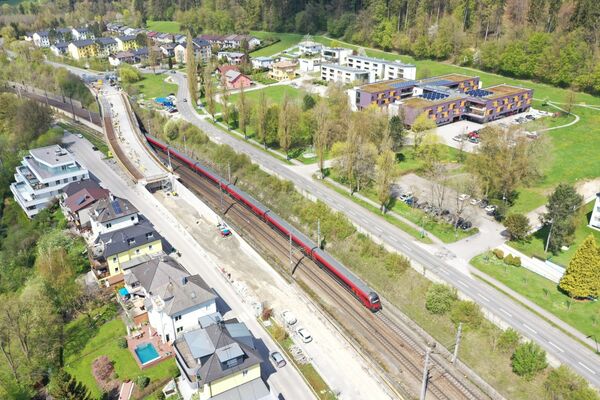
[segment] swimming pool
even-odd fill
[[[135,348],[135,352],[142,365],[146,364],[159,358],[161,358],[152,343],[145,343],[139,345]]]

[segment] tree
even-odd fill
[[[302,111],[306,111],[310,110],[316,105],[316,101],[314,97],[310,94],[307,93],[303,98],[302,109]]]
[[[559,288],[568,294],[571,298],[579,298],[598,297],[600,294],[600,250],[596,244],[594,236],[590,234],[583,242],[578,249],[569,263],[565,273],[559,283]]]
[[[564,103],[563,108],[568,114],[570,114],[574,105],[576,96],[574,91],[573,90],[569,90],[566,95]]]
[[[524,239],[528,234],[531,228],[529,223],[529,219],[525,215],[513,213],[508,215],[504,221],[504,225],[509,233],[511,240],[515,240],[520,241]]]
[[[392,148],[392,138],[388,135],[384,140],[384,142],[381,147],[382,149],[377,158],[376,181],[378,199],[380,203],[380,208],[383,214],[385,213],[391,197],[391,186],[396,175],[395,164],[395,154]]]
[[[292,143],[292,139],[297,128],[298,123],[299,111],[295,103],[291,102],[286,93],[284,94],[279,112],[278,131],[279,142],[280,146],[285,153],[287,158],[289,159],[289,150]]]
[[[232,108],[229,101],[230,97],[229,91],[227,85],[227,81],[225,75],[226,74],[222,74],[221,79],[221,90],[220,97],[221,109],[221,113],[223,120],[226,125],[228,130],[230,130],[230,120]]]
[[[172,141],[176,140],[179,135],[179,127],[176,121],[174,120],[168,120],[168,121],[164,126],[164,135],[171,141]]]
[[[245,139],[247,136],[247,128],[250,118],[250,108],[247,99],[246,99],[244,86],[242,85],[240,88],[238,100],[237,105],[239,116],[239,129],[243,132]]]
[[[501,351],[508,352],[513,352],[519,343],[521,337],[517,331],[512,328],[508,328],[503,331],[498,340],[498,346]]]
[[[213,68],[211,66],[207,66],[204,71],[204,79],[203,77],[204,85],[204,93],[205,97],[206,107],[210,115],[212,116],[213,120],[215,119],[216,105],[215,94],[216,96],[215,89],[215,84],[213,80],[212,74],[211,72]]]
[[[451,320],[456,324],[462,323],[468,327],[472,329],[477,329],[481,324],[483,320],[483,316],[481,311],[478,305],[471,301],[467,301],[462,300],[454,302],[451,311]]]
[[[389,129],[390,135],[392,139],[392,150],[395,152],[399,152],[403,146],[406,133],[403,121],[400,116],[393,116],[389,121]]]
[[[589,387],[588,383],[581,377],[564,365],[550,371],[544,385],[548,398],[552,400],[599,400],[600,396],[593,389]]]
[[[330,133],[330,114],[329,107],[326,101],[322,100],[315,105],[312,113],[315,123],[315,128],[313,136],[313,144],[317,157],[320,172],[322,177],[324,174],[324,170],[325,154],[328,146]]]
[[[530,341],[528,342],[517,346],[511,358],[511,363],[513,372],[518,375],[523,377],[528,380],[532,379],[536,374],[544,370],[547,366],[546,353],[540,346]]]
[[[119,76],[122,82],[126,84],[131,84],[140,81],[142,77],[139,71],[135,68],[127,64],[122,64],[119,68]]]
[[[52,375],[48,388],[48,392],[54,399],[69,400],[91,400],[92,398],[86,387],[82,383],[77,381],[67,372],[61,369],[57,373]]]
[[[424,112],[418,116],[413,123],[411,128],[413,135],[413,144],[415,152],[416,153],[427,131],[432,130],[436,128],[436,124],[434,120],[430,118],[426,112]]]
[[[196,63],[196,58],[194,52],[194,48],[192,40],[192,36],[190,31],[188,31],[186,42],[186,66],[187,74],[188,86],[190,97],[191,102],[193,107],[196,107],[198,99],[198,79]]]
[[[548,198],[548,202],[546,206],[547,211],[542,217],[542,222],[547,225],[550,225],[549,234],[547,245],[548,249],[554,253],[558,252],[562,246],[568,245],[572,242],[575,229],[575,222],[574,218],[576,211],[581,205],[583,201],[583,197],[577,193],[574,187],[563,183],[558,185],[554,191]]]
[[[7,25],[0,29],[0,37],[1,35],[4,41],[4,45],[8,45],[14,41],[15,41],[17,37],[16,32],[13,26],[9,25]]]
[[[426,295],[426,308],[430,313],[441,315],[447,313],[451,309],[453,304],[458,300],[455,290],[448,286],[443,284],[437,284],[433,283],[429,288]]]
[[[267,119],[268,103],[266,95],[264,91],[260,91],[258,102],[255,108],[255,120],[257,137],[259,141],[263,143],[265,150],[267,147]]]

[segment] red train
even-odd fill
[[[185,163],[189,168],[212,181],[228,194],[268,222],[286,237],[291,237],[292,241],[302,249],[304,253],[332,275],[348,290],[368,308],[375,313],[382,308],[378,294],[339,262],[317,246],[312,240],[300,232],[258,201],[234,185],[229,183],[213,170],[185,156],[152,136],[146,135],[148,142],[153,146]]]

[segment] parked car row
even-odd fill
[[[464,230],[468,230],[473,226],[471,222],[451,212],[447,209],[442,209],[433,205],[426,201],[421,202],[410,192],[399,194],[398,199],[409,205],[420,209],[432,217],[438,220],[442,220]]]
[[[476,130],[470,132],[466,134],[461,134],[453,137],[453,140],[460,142],[467,141],[474,144],[478,144],[480,141],[480,130]]]

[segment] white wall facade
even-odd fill
[[[114,219],[108,222],[101,223],[91,218],[91,227],[94,237],[106,233],[118,230],[132,226],[139,222],[138,214],[137,213]],[[93,212],[91,209],[89,213]]]
[[[160,306],[157,307],[157,303],[154,296],[151,300],[153,304],[152,308],[148,313],[148,317],[151,327],[155,329],[161,337],[164,342],[171,342],[185,332],[199,328],[199,318],[212,314],[217,312],[216,301],[212,300],[201,304],[176,315],[170,316],[160,310]]]

